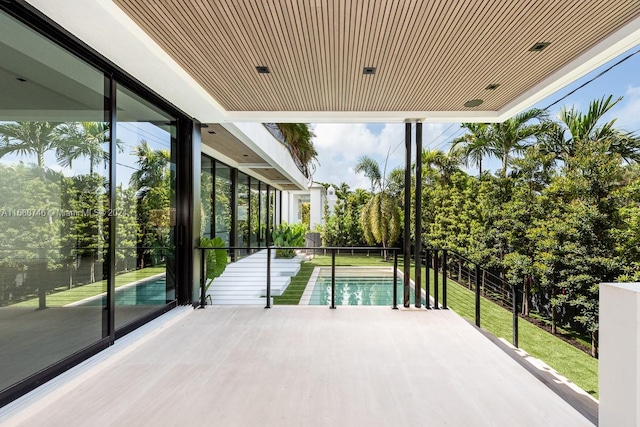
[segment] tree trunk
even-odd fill
[[[73,266],[70,266],[69,269],[69,278],[68,289],[72,289],[73,285]]]
[[[591,353],[592,357],[597,358],[599,357],[599,345],[598,338],[599,340],[598,334],[598,330],[595,330],[591,332]]]
[[[90,283],[94,283],[96,282],[95,277],[95,262],[93,258],[92,258],[90,266]]]

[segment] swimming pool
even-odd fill
[[[115,298],[116,302],[116,306],[127,305],[163,305],[167,303],[167,298],[166,281],[165,277],[162,277],[117,288]],[[101,296],[81,303],[81,305],[90,306],[104,306],[106,303],[106,295]]]
[[[391,306],[393,302],[393,269],[386,267],[336,267],[335,292],[335,305],[386,305]],[[319,267],[314,270],[300,304],[321,305],[330,305],[331,299],[331,268],[325,267]],[[397,280],[397,301],[401,306],[403,298],[403,283],[401,273]],[[411,305],[415,302],[413,288],[411,294]],[[423,296],[422,301],[423,306],[425,301]]]

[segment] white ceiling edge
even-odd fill
[[[620,55],[640,44],[640,16],[627,24],[583,53],[551,75],[500,110],[498,117],[499,121],[504,121],[539,102]]]
[[[306,190],[308,179],[299,170],[285,146],[279,141],[260,123],[251,122],[253,123],[225,123],[221,125],[234,136],[243,144],[252,150],[281,174],[289,180],[301,190]],[[267,178],[262,178],[264,181],[269,182]],[[238,164],[240,169],[242,164]]]
[[[225,110],[183,69],[127,15],[111,0],[25,0],[100,54],[121,68],[162,97],[189,115],[203,122],[214,123],[226,121]]]

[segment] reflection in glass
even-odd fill
[[[230,238],[232,217],[231,216],[232,185],[231,178],[231,168],[219,162],[216,162],[215,175],[215,237],[221,237],[227,247],[231,245]]]
[[[250,215],[250,247],[259,247],[259,242],[260,210],[260,182],[254,178],[250,178],[250,205],[249,209]]]
[[[249,244],[249,178],[246,174],[238,172],[237,185],[237,206],[236,213],[237,217],[236,226],[237,230],[236,245],[239,248],[247,248]],[[238,250],[239,255],[247,254],[247,250]]]
[[[212,238],[213,199],[214,183],[213,177],[214,171],[214,162],[210,157],[203,155],[201,157],[201,226],[200,235]]]
[[[268,212],[267,207],[268,203],[267,186],[265,183],[261,183],[260,188],[260,213],[259,240],[261,248],[266,246],[267,219]]]
[[[105,261],[108,245],[107,215],[108,197],[109,126],[105,121],[105,79],[104,75],[6,15],[0,14],[0,391],[97,341],[104,337],[102,297],[106,291]]]
[[[116,177],[117,175],[116,248],[116,300],[115,319],[116,329],[175,299],[175,246],[174,239],[175,219],[175,148],[176,128],[174,119],[120,85],[117,92],[117,121],[116,134],[121,147],[117,157]]]

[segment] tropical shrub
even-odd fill
[[[212,239],[204,237],[201,237],[200,242],[201,247],[208,247],[219,248],[221,249],[206,250],[206,277],[211,280],[221,275],[226,268],[228,262],[226,249],[223,249],[225,245],[224,241],[218,237]]]
[[[277,226],[276,226],[272,233],[272,241],[275,246],[286,247],[304,247],[305,243],[305,237],[309,227],[303,223],[299,223],[289,224],[284,222]],[[276,258],[293,258],[295,255],[294,249],[276,249]]]

